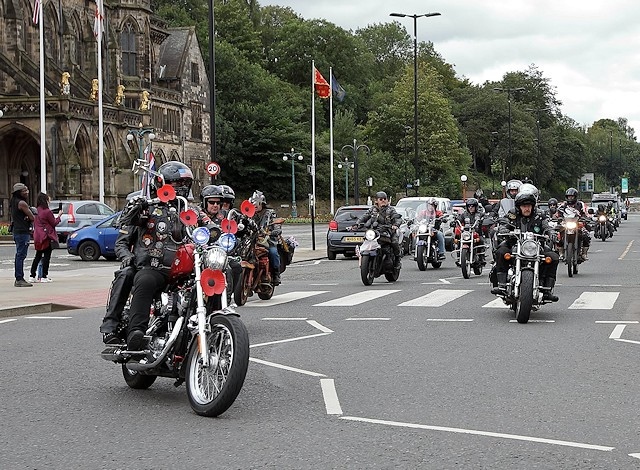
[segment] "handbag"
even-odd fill
[[[40,220],[40,224],[43,230],[47,237],[46,240],[48,240],[49,244],[49,246],[53,249],[59,249],[60,247],[59,241],[55,239],[53,235],[49,232],[42,222]],[[44,243],[43,244],[45,250],[47,248],[46,247]]]

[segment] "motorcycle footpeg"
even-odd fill
[[[108,346],[101,352],[101,356],[104,360],[111,361],[115,363],[125,363],[128,358],[122,355],[122,345],[116,345],[114,346]]]

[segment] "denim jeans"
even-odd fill
[[[14,265],[15,277],[16,280],[24,280],[24,262],[27,256],[28,249],[30,241],[30,234],[14,233],[13,238],[16,245],[16,252]]]
[[[276,246],[270,246],[269,249],[269,261],[271,269],[271,270],[279,273],[280,269],[280,259],[278,251]]]
[[[439,230],[436,231],[436,235],[438,246],[438,253],[441,254],[445,254],[445,243],[444,234]]]

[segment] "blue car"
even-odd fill
[[[110,216],[93,225],[82,228],[71,233],[67,240],[67,252],[73,255],[79,255],[84,261],[94,261],[98,260],[100,256],[104,256],[107,260],[116,260],[115,245],[119,230],[115,225],[121,212],[118,212]]]

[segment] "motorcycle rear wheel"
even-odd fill
[[[390,282],[396,282],[399,277],[399,274],[400,270],[394,268],[392,272],[390,273],[386,273],[384,274],[387,281]]]
[[[245,305],[247,301],[250,287],[246,285],[250,282],[249,278],[251,274],[249,268],[244,268],[242,274],[241,279],[234,288],[234,297],[235,303],[239,306]]]
[[[133,389],[148,389],[154,383],[158,376],[152,375],[143,375],[137,371],[133,371],[127,368],[125,363],[122,366],[122,371],[124,379],[128,386]]]
[[[533,293],[534,275],[533,271],[523,270],[521,274],[520,290],[519,294],[518,305],[516,312],[516,319],[518,323],[528,323],[533,302]]]
[[[194,345],[189,353],[186,375],[186,381],[187,395],[191,406],[195,413],[202,416],[213,417],[218,416],[226,411],[233,403],[237,397],[243,385],[248,367],[249,359],[249,338],[246,328],[240,319],[235,316],[215,315],[210,319],[211,331],[207,333],[207,339],[209,359],[209,367],[205,369],[202,365],[202,358],[198,344]]]
[[[257,293],[258,297],[262,300],[267,300],[271,299],[274,293],[275,289],[276,288],[272,286],[272,288],[268,293],[266,292],[259,292]]]
[[[425,250],[425,245],[418,245],[416,249],[416,252],[417,264],[420,271],[425,271],[427,268],[427,264]]]
[[[373,267],[369,265],[371,265],[371,258],[367,255],[363,255],[361,259],[360,274],[361,272],[361,279],[364,285],[368,286],[372,284],[374,279],[374,274],[372,271]]]
[[[469,279],[470,278],[469,265],[470,264],[469,259],[470,254],[468,248],[462,248],[460,255],[460,263],[462,274],[465,279]]]

